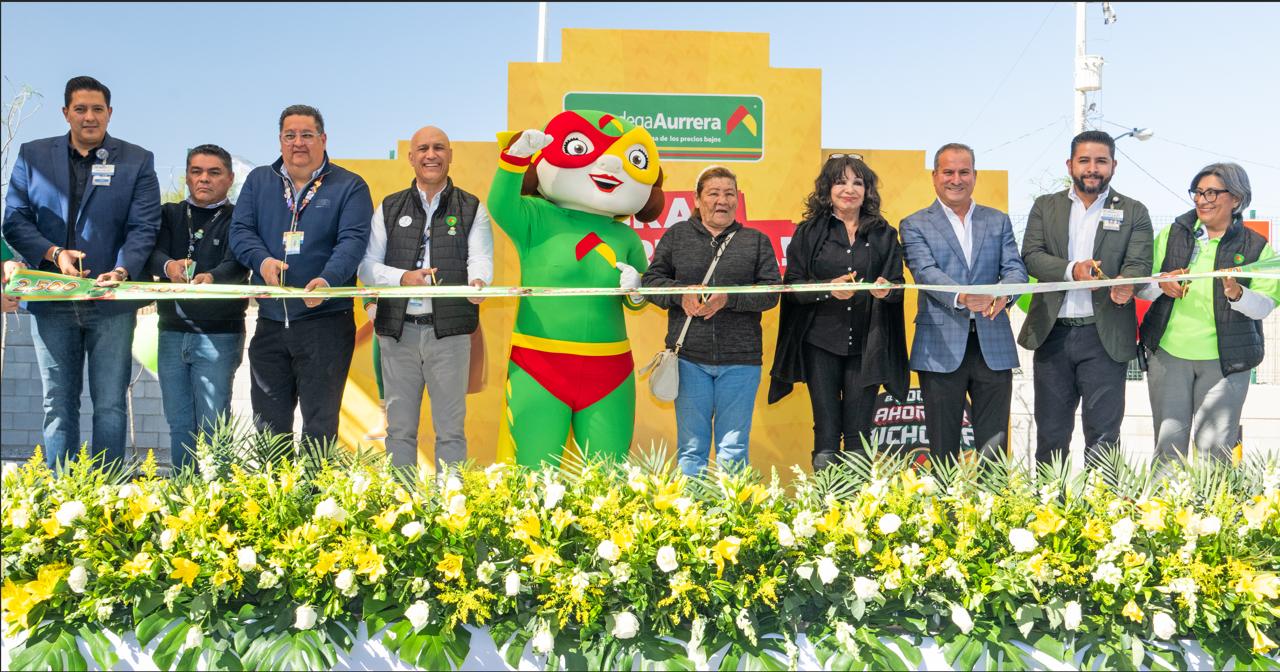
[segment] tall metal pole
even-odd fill
[[[547,6],[548,2],[539,2],[538,36],[537,49],[537,63],[545,62],[546,30]]]
[[[1073,78],[1074,98],[1074,118],[1073,127],[1076,134],[1083,132],[1085,128],[1086,104],[1086,93],[1078,87],[1078,74],[1084,65],[1086,50],[1086,2],[1076,2],[1076,36]]]

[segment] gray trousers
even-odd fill
[[[1250,382],[1250,372],[1242,371],[1223,377],[1218,360],[1195,361],[1177,358],[1164,351],[1157,351],[1148,361],[1149,392],[1156,438],[1156,459],[1170,459],[1187,454],[1189,445],[1194,445],[1200,453],[1230,461],[1232,448],[1240,441],[1239,428],[1243,407]],[[1196,439],[1191,443],[1193,425]]]
[[[386,446],[396,466],[410,466],[418,464],[418,434],[424,389],[429,397],[436,440],[434,453],[438,467],[460,463],[466,458],[465,401],[469,375],[471,337],[466,334],[437,339],[433,327],[406,323],[399,341],[389,337],[379,336],[388,428]]]

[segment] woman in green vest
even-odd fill
[[[1140,340],[1148,359],[1149,389],[1156,439],[1156,459],[1187,455],[1190,448],[1228,460],[1241,442],[1240,421],[1252,370],[1264,357],[1262,321],[1276,307],[1277,281],[1268,279],[1238,280],[1229,277],[1188,281],[1169,280],[1147,288],[1138,295],[1154,301],[1140,327]],[[1195,209],[1179,217],[1155,238],[1153,266],[1164,277],[1229,269],[1272,258],[1275,254],[1263,236],[1245,227],[1241,214],[1251,201],[1251,189],[1246,171],[1235,163],[1214,163],[1197,172],[1189,190]]]

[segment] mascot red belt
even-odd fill
[[[624,221],[631,215],[650,220],[658,215],[663,204],[661,172],[655,143],[646,129],[600,111],[566,111],[553,118],[543,131],[532,129],[498,138],[504,150],[486,203],[489,213],[514,244],[520,260],[521,286],[638,288],[647,261],[639,235]],[[642,296],[635,294],[623,296],[520,298],[515,325],[505,392],[506,412],[497,458],[533,466],[559,460],[572,428],[574,440],[588,455],[624,459],[633,441],[636,379],[622,308],[637,310],[645,304]]]

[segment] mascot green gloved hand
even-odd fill
[[[487,201],[487,210],[514,245],[520,260],[522,286],[638,288],[647,260],[639,236],[625,220],[632,215],[644,221],[655,219],[663,207],[662,178],[656,146],[648,130],[604,112],[579,110],[559,113],[542,129],[498,136],[503,151]],[[622,308],[640,309],[645,301],[639,294],[519,299],[505,391],[506,411],[497,454],[499,460],[532,466],[559,460],[572,428],[574,440],[587,454],[623,459],[630,449],[634,428],[635,400],[634,368]]]

